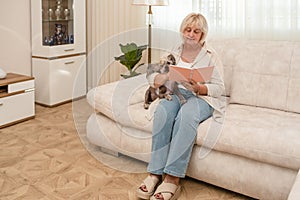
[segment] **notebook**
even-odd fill
[[[189,68],[172,65],[170,65],[169,70],[169,80],[180,82],[185,81],[189,81],[193,80],[196,82],[202,82],[202,83],[210,81],[214,67],[214,66],[203,67],[199,68]]]

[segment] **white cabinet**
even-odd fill
[[[34,97],[34,78],[32,77],[21,75],[10,73],[9,72],[6,78],[0,80],[0,128],[6,126],[22,121],[29,119],[34,118],[35,114]]]
[[[33,58],[32,60],[33,68],[33,73],[36,78],[36,91],[40,91],[36,95],[36,102],[45,105],[51,106],[59,104],[63,102],[69,101],[71,99],[75,99],[85,95],[86,93],[86,69],[85,54],[80,56],[76,56],[64,58],[49,60]]]
[[[32,69],[36,82],[36,93],[35,102],[48,106],[54,106],[85,95],[86,93],[86,8],[86,4],[85,0],[31,0],[32,32]]]

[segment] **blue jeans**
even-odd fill
[[[197,133],[197,128],[201,122],[212,116],[213,108],[206,102],[202,99],[197,97],[191,92],[184,89],[180,89],[181,92],[187,100],[186,104],[181,105],[177,96],[176,95],[172,95],[173,100],[169,101],[165,99],[161,100],[155,111],[154,116],[152,135],[152,147],[151,158],[147,170],[153,174],[162,175],[163,173],[182,178],[185,177],[186,172]]]

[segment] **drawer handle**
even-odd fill
[[[0,106],[3,106],[3,103],[0,102]]]
[[[65,62],[66,66],[68,64],[72,64],[76,61],[68,61],[70,62]]]
[[[73,48],[71,49],[66,49],[63,51],[73,51],[75,49]]]
[[[30,89],[25,90],[25,92],[31,92],[35,90],[34,88],[30,88]]]

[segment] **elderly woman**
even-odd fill
[[[181,105],[179,99],[174,95],[171,101],[162,99],[158,105],[154,114],[151,158],[147,169],[149,174],[137,190],[137,197],[144,199],[157,199],[162,200],[177,199],[180,193],[180,178],[184,178],[190,159],[199,124],[211,116],[217,111],[221,110],[220,106],[223,101],[221,97],[224,92],[224,83],[222,77],[222,67],[216,55],[206,47],[205,41],[208,31],[208,27],[207,22],[203,15],[196,13],[191,13],[185,17],[181,24],[180,31],[182,38],[182,43],[171,51],[176,59],[176,65],[189,68],[197,68],[209,66],[215,66],[210,81],[203,83],[192,82],[180,82],[180,90],[186,99],[186,103]],[[165,83],[169,79],[168,74],[160,74],[155,73],[146,75],[149,82],[149,84],[157,88]]]

